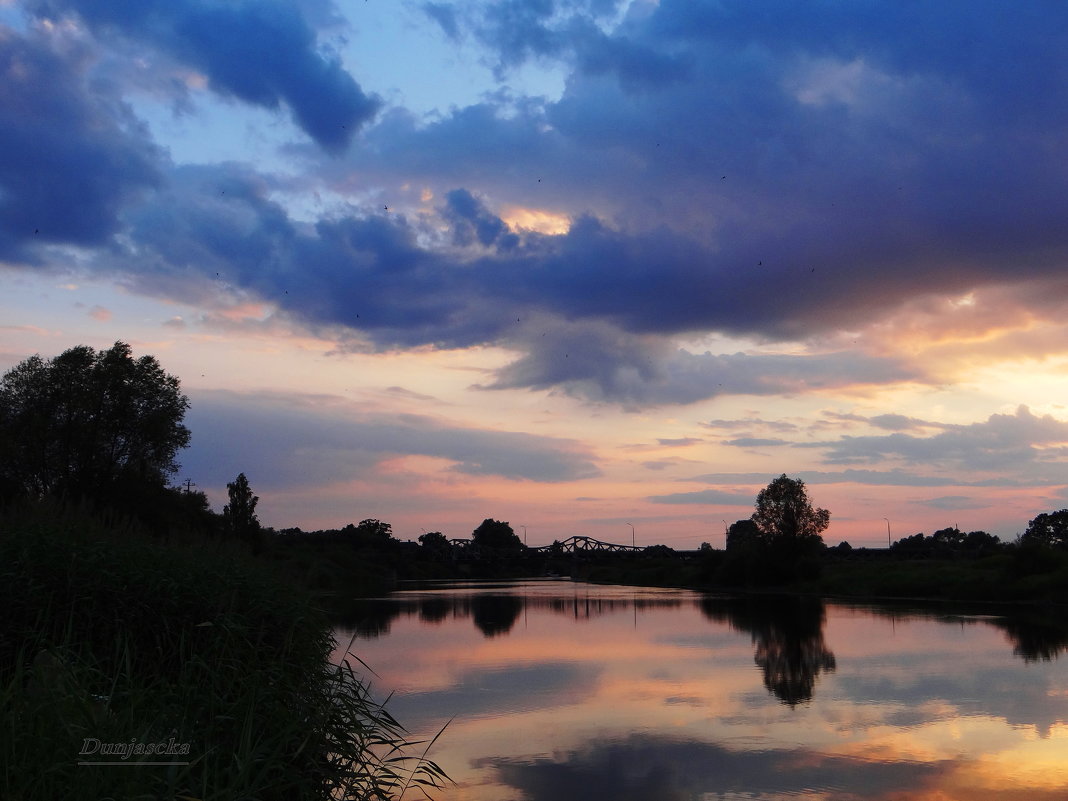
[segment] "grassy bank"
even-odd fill
[[[0,634],[0,797],[7,799],[291,799],[396,797],[407,783],[439,780],[435,765],[415,759],[393,761],[405,745],[403,729],[373,699],[350,665],[328,662],[333,646],[328,622],[299,591],[284,585],[235,549],[206,542],[163,544],[123,524],[103,524],[86,515],[37,509],[0,517],[0,611],[6,622]],[[114,766],[78,764],[103,761],[119,762]]]

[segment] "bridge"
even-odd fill
[[[587,536],[575,535],[561,542],[557,542],[551,545],[535,547],[529,550],[539,553],[552,554],[619,553],[639,553],[645,550],[645,546],[630,546],[603,542]]]
[[[575,535],[561,542],[557,541],[550,545],[526,548],[526,553],[530,555],[561,555],[568,554],[575,555],[621,553],[637,554],[646,551],[645,546],[630,546],[604,542],[587,536]],[[478,557],[480,549],[469,539],[450,539],[450,544],[458,551],[474,558]]]

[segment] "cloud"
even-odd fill
[[[953,495],[933,498],[917,501],[919,504],[946,511],[968,510],[988,508],[992,506],[992,503],[967,496]]]
[[[973,470],[1007,469],[1040,463],[1060,463],[1068,453],[1064,447],[1068,440],[1068,422],[1057,420],[1050,415],[1036,416],[1025,406],[1020,406],[1014,415],[994,413],[984,422],[965,425],[947,425],[941,433],[926,437],[897,433],[884,436],[845,436],[835,441],[812,443],[813,447],[827,448],[825,461],[840,464],[870,462],[890,458],[899,458],[910,464],[947,465]]]
[[[325,54],[300,6],[286,0],[218,4],[207,0],[142,0],[120,3],[100,3],[89,0],[42,0],[30,4],[42,18],[64,11],[75,13],[101,36],[114,33],[161,48],[171,56],[205,73],[213,90],[271,110],[285,103],[299,126],[326,151],[339,152],[346,148],[356,130],[371,120],[381,105],[379,100],[364,93],[336,56]]]
[[[755,497],[750,493],[745,493],[708,489],[696,491],[650,496],[648,500],[655,503],[672,504],[689,504],[743,506],[751,506]]]
[[[61,243],[85,246],[103,245],[119,228],[119,214],[125,203],[158,181],[161,155],[118,98],[98,89],[90,90],[87,69],[92,56],[82,48],[67,46],[43,33],[24,35],[0,25],[0,258],[42,263],[42,253],[33,246]]]
[[[217,92],[264,108],[286,106],[319,147],[289,149],[301,174],[286,182],[246,164],[167,167],[112,84],[86,80],[85,55],[54,53],[39,40],[5,32],[8,72],[0,164],[0,253],[26,255],[30,236],[97,248],[84,259],[138,291],[209,298],[219,287],[189,279],[204,276],[276,305],[293,321],[357,349],[461,348],[492,343],[518,354],[485,387],[561,391],[584,400],[640,407],[692,403],[726,394],[780,395],[938,379],[890,348],[883,355],[813,344],[821,336],[869,328],[915,303],[1023,282],[1064,293],[1060,277],[1068,250],[1068,175],[1048,165],[1064,163],[1068,84],[1060,80],[1066,33],[1033,10],[1009,15],[995,5],[936,4],[905,15],[894,2],[868,4],[862,11],[827,2],[801,13],[788,4],[716,4],[519,1],[464,7],[435,2],[423,8],[450,37],[475,37],[504,71],[532,61],[563,65],[569,76],[559,98],[521,97],[508,90],[424,120],[397,108],[385,114],[322,43],[307,7],[283,0],[221,4],[198,0],[96,3],[85,0],[40,0],[29,5],[39,17],[74,13],[96,36],[83,47],[104,49],[133,41],[202,72]],[[694,353],[677,343],[706,331],[792,345],[786,353]],[[507,208],[529,209],[571,222],[560,234],[521,231],[504,222]],[[920,423],[892,413],[867,419],[872,426],[904,434]],[[869,447],[898,447],[873,440],[838,444],[830,458],[847,461]],[[344,204],[317,204],[310,199],[323,188],[336,192]],[[358,128],[361,144],[338,157]],[[24,63],[32,82],[12,70]],[[427,209],[424,190],[440,204]]]
[[[960,476],[930,475],[897,468],[890,470],[874,470],[849,468],[837,471],[803,470],[790,472],[790,476],[804,481],[808,484],[858,484],[876,486],[915,487],[975,487],[979,488],[1032,486],[1036,484],[1058,486],[1065,482],[1056,477],[1027,477],[1025,481],[1009,476],[969,480]],[[764,485],[776,477],[769,473],[709,473],[683,479],[689,482],[698,482],[724,486],[736,485],[743,486]]]
[[[182,458],[184,469],[201,477],[201,484],[221,485],[244,470],[259,487],[314,486],[373,476],[381,461],[393,456],[419,455],[448,460],[456,473],[541,482],[563,482],[596,476],[600,473],[590,454],[573,441],[527,434],[460,427],[420,415],[363,413],[332,397],[267,394],[256,395],[217,391],[191,393],[192,403],[186,422],[193,434],[192,446]]]
[[[657,441],[660,446],[669,447],[686,447],[690,445],[697,444],[703,441],[701,438],[689,437],[683,437],[681,438],[658,438]]]
[[[749,437],[743,437],[730,440],[724,440],[722,444],[737,447],[749,448],[768,447],[782,446],[791,444],[789,441],[780,439]]]
[[[481,763],[495,768],[500,780],[531,801],[576,801],[588,798],[591,787],[596,787],[601,797],[665,799],[751,795],[761,797],[786,797],[810,788],[828,788],[828,777],[833,777],[833,789],[828,797],[842,801],[920,796],[960,764],[955,760],[931,760],[926,762],[877,760],[817,752],[805,748],[735,749],[716,743],[632,733],[627,739],[610,741],[593,739],[580,748],[556,755],[553,759],[526,759],[488,758]]]

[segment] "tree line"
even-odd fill
[[[244,472],[227,484],[228,500],[220,516],[211,511],[205,493],[168,485],[178,469],[177,454],[189,444],[191,434],[183,421],[190,404],[176,376],[166,373],[154,356],[134,357],[129,344],[119,341],[104,351],[79,344],[48,360],[36,354],[15,366],[0,379],[0,503],[21,499],[57,498],[126,513],[158,533],[190,528],[232,537],[259,553],[269,532],[285,538],[304,539],[300,529],[269,530],[261,525],[255,510],[259,500]],[[783,474],[758,493],[753,515],[728,527],[725,567],[743,573],[757,571],[772,580],[804,573],[828,550],[821,536],[830,523],[830,512],[812,505],[803,481]],[[915,556],[993,553],[1007,544],[982,530],[965,533],[953,527],[902,538],[890,546],[893,553]],[[1068,552],[1068,509],[1037,515],[1014,545]],[[520,554],[527,549],[508,523],[488,518],[472,531],[471,544],[491,554]],[[393,548],[390,523],[368,519],[320,534],[349,542],[358,549]],[[453,542],[435,530],[418,537],[421,555],[441,559],[453,554]],[[831,550],[849,552],[847,542]],[[671,554],[665,546],[655,546],[657,553]]]

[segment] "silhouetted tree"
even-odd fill
[[[830,513],[825,509],[813,507],[808,498],[804,482],[799,479],[791,479],[784,474],[774,480],[758,494],[752,519],[762,534],[772,546],[788,545],[790,550],[800,553],[811,552],[823,544],[821,534],[829,525]]]
[[[255,551],[259,552],[262,542],[262,533],[260,524],[255,512],[259,497],[254,494],[244,473],[240,473],[234,481],[227,484],[229,503],[224,506],[223,515],[226,528],[229,534],[249,544]]]
[[[522,541],[515,533],[508,522],[504,522],[486,518],[472,533],[472,543],[482,549],[520,551],[524,548]]]
[[[931,539],[936,546],[941,546],[952,549],[962,547],[966,535],[959,529],[955,527],[948,527],[934,532],[931,536]]]
[[[1054,512],[1040,514],[1030,521],[1027,528],[1020,538],[1022,544],[1039,544],[1051,547],[1068,548],[1068,509],[1064,509]]]
[[[446,537],[440,532],[427,532],[420,536],[418,540],[425,554],[431,558],[440,559],[449,557],[452,551],[452,545]]]
[[[962,544],[965,549],[972,552],[985,553],[989,553],[995,551],[1000,548],[1002,544],[1000,540],[997,536],[981,530],[969,532],[964,538]]]
[[[729,624],[732,628],[749,633],[755,646],[754,662],[761,669],[766,689],[784,703],[792,707],[811,700],[819,674],[836,670],[836,658],[824,639],[825,606],[820,599],[788,596],[756,596],[735,598],[707,596],[700,601],[701,611],[708,619]]]
[[[356,548],[364,548],[383,549],[390,546],[393,541],[391,524],[375,519],[365,519],[355,526],[350,523],[342,529],[342,533]]]
[[[36,355],[15,366],[0,379],[0,493],[36,497],[52,494],[88,498],[120,506],[125,493],[146,486],[163,491],[169,476],[177,470],[176,453],[188,445],[190,433],[182,422],[189,405],[176,377],[166,374],[152,355],[134,359],[128,344],[117,341],[109,350],[96,351],[89,346],[76,346],[47,361]]]
[[[740,549],[758,547],[763,540],[763,535],[756,523],[751,518],[737,521],[728,528],[726,539],[726,551],[734,552]]]
[[[505,595],[477,595],[472,599],[471,608],[473,619],[476,626],[487,638],[509,633],[523,609],[523,602],[518,596],[503,594]]]

